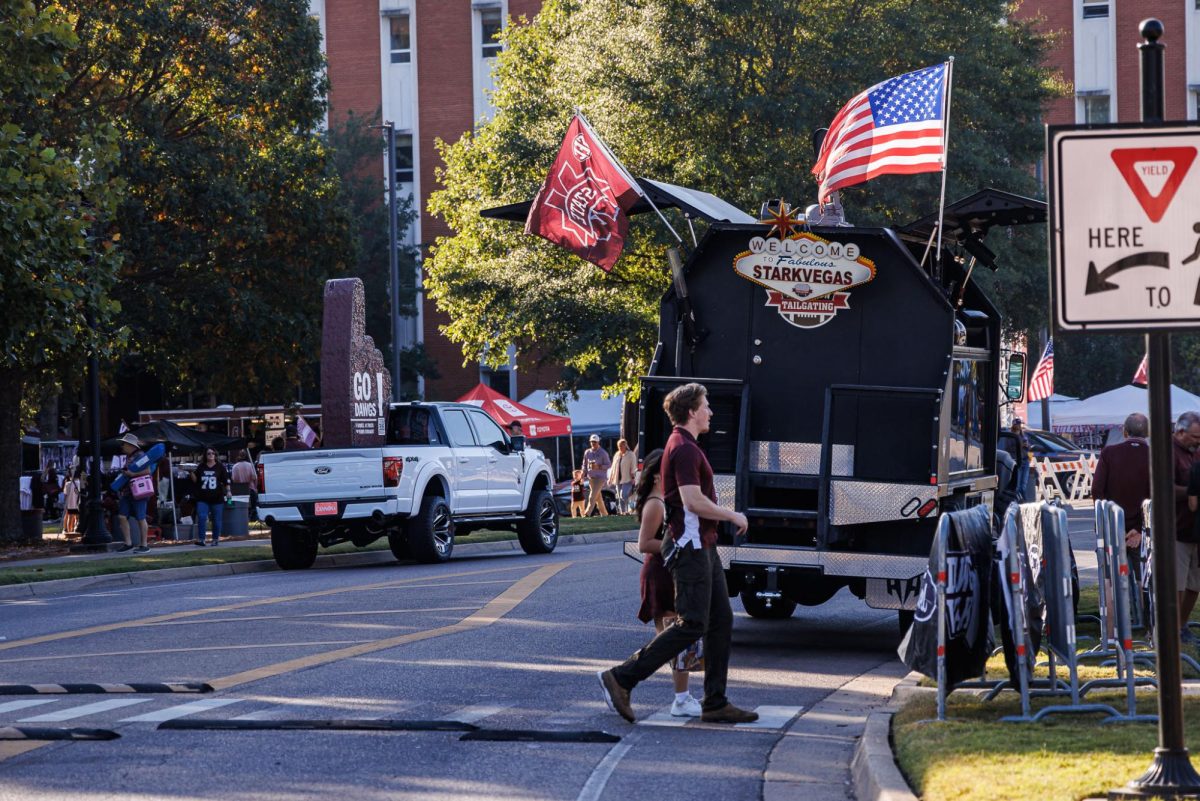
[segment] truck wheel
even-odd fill
[[[791,617],[795,610],[796,603],[786,598],[780,598],[770,599],[770,606],[767,605],[767,599],[758,598],[754,590],[747,589],[742,591],[740,595],[743,607],[747,613],[753,617],[765,619],[785,619]]]
[[[552,494],[543,488],[533,493],[523,518],[516,526],[520,544],[526,554],[545,554],[553,552],[556,546],[559,534],[559,516]]]
[[[284,570],[300,570],[310,568],[315,561],[318,549],[318,542],[302,527],[277,524],[270,527],[272,552],[277,565]]]
[[[411,557],[422,563],[439,563],[447,561],[451,555],[454,543],[454,526],[449,505],[441,496],[427,496],[422,501],[419,513],[411,519],[407,527],[407,545]]]
[[[412,555],[408,543],[406,531],[404,527],[401,527],[389,530],[388,537],[388,541],[389,547],[395,558],[399,561],[405,561],[411,559]]]

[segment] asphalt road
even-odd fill
[[[791,720],[849,680],[896,658],[896,614],[872,610],[844,592],[822,608],[800,608],[789,621],[760,621],[744,615],[737,600],[730,698],[765,715],[761,726],[728,728],[702,724],[667,725],[671,688],[666,672],[641,685],[633,694],[640,724],[628,725],[604,706],[594,674],[644,645],[651,631],[637,621],[637,564],[620,554],[619,543],[568,548],[548,557],[513,555],[455,559],[441,566],[392,565],[244,575],[0,604],[0,682],[209,682],[217,691],[204,694],[0,695],[0,725],[110,728],[122,736],[110,742],[0,743],[0,799],[306,799],[310,798],[523,799],[762,798],[766,759]],[[462,721],[489,731],[607,732],[621,737],[618,743],[466,741],[461,732],[238,731],[159,730],[163,721],[298,720]]]

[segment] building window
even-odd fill
[[[1107,0],[1099,0],[1099,2],[1088,2],[1085,0],[1082,7],[1082,15],[1083,19],[1107,18],[1109,15],[1109,4]]]
[[[396,173],[395,179],[398,184],[413,183],[414,173],[413,140],[411,134],[397,134],[395,138],[396,148],[394,164]]]
[[[390,15],[390,63],[409,63],[411,59],[410,19],[408,13]]]
[[[492,58],[498,55],[502,47],[499,38],[503,28],[503,16],[500,8],[494,7],[480,9],[481,37],[481,58]]]
[[[1111,121],[1110,110],[1110,97],[1106,95],[1089,95],[1081,98],[1083,105],[1083,122],[1087,124],[1106,124]]]

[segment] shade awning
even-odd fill
[[[544,411],[534,409],[517,402],[481,383],[456,401],[479,406],[494,420],[507,430],[510,424],[515,421],[520,423],[523,434],[529,439],[548,437],[567,436],[571,434],[571,422],[569,418]]]
[[[688,216],[709,222],[748,223],[758,222],[755,218],[715,195],[698,190],[644,178],[637,178],[638,184],[659,209],[677,208]],[[533,200],[528,200],[486,209],[480,212],[482,217],[525,223]],[[630,216],[654,211],[646,198],[639,198],[629,212]]]

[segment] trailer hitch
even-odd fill
[[[766,570],[767,579],[766,588],[755,592],[755,596],[759,599],[764,600],[768,609],[772,608],[772,602],[783,597],[778,588],[778,568],[774,566],[769,566]]]

